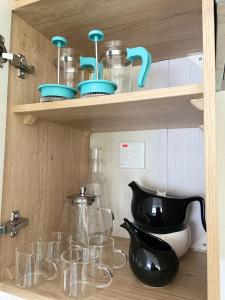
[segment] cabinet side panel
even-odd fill
[[[0,124],[0,196],[0,210],[1,212],[2,194],[2,183],[3,179],[4,159],[5,142],[6,126],[6,118],[7,104],[8,76],[8,65],[9,64],[5,63],[3,68],[0,68]],[[9,1],[0,1],[0,34],[4,37],[6,49],[9,49],[10,39],[11,17],[11,10]],[[1,219],[0,217],[0,221],[1,223]]]
[[[225,237],[224,233],[225,223],[225,203],[224,199],[225,191],[225,154],[224,156],[225,150],[225,129],[224,125],[225,107],[225,91],[221,92],[218,92],[216,98],[216,112],[217,120],[216,124],[217,134],[217,157],[218,179],[218,200],[219,208],[220,216],[219,214],[220,220],[220,272],[221,276],[220,283],[221,300],[225,299],[225,288],[224,284],[225,274]]]
[[[13,34],[11,44],[12,51],[26,55],[28,61],[35,65],[35,75],[26,75],[26,79],[22,80],[17,77],[17,71],[11,66],[9,72],[9,95],[8,104],[6,150],[3,193],[2,214],[2,222],[8,221],[11,211],[18,209],[23,216],[30,218],[30,224],[19,232],[18,236],[14,238],[6,236],[0,238],[0,257],[1,275],[4,276],[5,268],[14,264],[15,254],[15,248],[35,239],[39,235],[44,233],[58,230],[66,194],[77,192],[79,184],[86,179],[89,148],[89,133],[38,120],[33,126],[24,126],[22,118],[15,115],[11,110],[12,104],[20,104],[29,101],[40,101],[36,86],[41,82],[55,82],[55,72],[52,62],[55,57],[55,50],[49,41],[19,18],[14,15],[12,26]]]
[[[203,43],[204,65],[204,118],[205,140],[205,161],[206,183],[206,194],[207,224],[208,252],[207,259],[208,291],[208,300],[220,300],[219,274],[219,224],[218,189],[217,179],[216,156],[216,116],[215,107],[216,103],[215,98],[215,48],[214,25],[214,0],[202,0],[203,26]]]

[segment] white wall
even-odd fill
[[[126,232],[119,226],[123,221],[124,216],[132,220],[130,207],[132,194],[128,185],[133,179],[143,186],[152,189],[167,190],[170,194],[175,195],[186,196],[200,194],[204,194],[204,159],[203,134],[200,129],[178,129],[174,130],[165,130],[107,133],[96,133],[91,136],[91,147],[103,147],[103,171],[108,181],[109,198],[103,200],[106,206],[111,207],[115,215],[115,224],[114,235],[127,236]],[[144,141],[146,144],[146,169],[119,169],[119,143],[122,141]],[[193,204],[189,211],[189,223],[191,224],[192,240],[194,242],[201,238],[204,233],[200,220],[200,211],[199,204]]]
[[[167,190],[171,194],[185,196],[200,194],[198,195],[204,195],[204,133],[198,128],[194,129],[159,130],[109,133],[96,133],[91,135],[91,147],[103,147],[103,154],[104,166],[103,170],[108,180],[109,186],[109,197],[103,201],[105,205],[112,208],[116,218],[115,223],[114,235],[127,236],[127,233],[119,226],[123,221],[124,216],[132,220],[130,205],[131,205],[131,189],[127,186],[130,181],[134,180],[145,187],[153,189]],[[201,83],[203,79],[202,75],[201,60],[201,55],[194,56],[171,60],[164,61],[153,64],[149,78],[144,89],[160,88],[185,84]],[[119,157],[119,141],[145,141],[146,145],[146,169],[120,169],[118,161]],[[199,204],[193,204],[189,210],[189,222],[191,226],[192,236],[192,243],[196,242],[205,234],[201,224]],[[135,67],[133,79],[134,81],[139,67]],[[136,86],[135,90],[139,90]]]

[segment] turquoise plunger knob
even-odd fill
[[[93,42],[98,42],[103,40],[104,38],[104,33],[102,31],[98,30],[91,30],[88,35],[89,40]]]
[[[67,45],[67,41],[66,38],[65,38],[61,36],[55,36],[53,37],[52,38],[52,42],[56,47],[61,48],[66,46]]]
[[[57,82],[59,85],[60,81],[60,48],[65,47],[67,45],[67,41],[64,37],[60,36],[55,36],[53,37],[52,38],[52,42],[58,49],[58,61],[57,66],[58,64],[57,69]]]

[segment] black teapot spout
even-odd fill
[[[140,236],[140,234],[142,230],[136,226],[131,222],[128,219],[124,218],[124,223],[119,226],[123,228],[129,233],[131,240],[138,240],[139,242],[140,237],[138,236],[138,232]]]
[[[152,194],[156,194],[156,192],[142,187],[139,185],[134,181],[130,182],[128,185],[132,190],[133,194],[137,196],[137,198],[140,194],[141,193],[146,193],[151,195]]]
[[[134,224],[128,220],[124,218],[124,223],[120,226],[128,231],[130,235],[129,260],[130,267],[135,276],[144,284],[156,287],[160,287],[165,285],[169,283],[175,276],[178,270],[179,262],[175,252],[169,244],[162,240],[144,231]]]

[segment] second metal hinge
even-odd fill
[[[10,220],[4,224],[2,225],[0,225],[0,236],[3,235],[10,235],[11,237],[15,237],[21,229],[29,224],[29,219],[27,218],[21,217],[20,212],[18,211],[13,211],[11,214]]]
[[[22,79],[26,78],[25,77],[25,73],[33,74],[35,69],[34,70],[34,66],[28,63],[25,56],[21,54],[8,53],[6,48],[5,46],[5,42],[4,38],[0,35],[0,67],[3,68],[3,64],[7,62],[8,61],[14,66],[18,69],[18,77]]]

